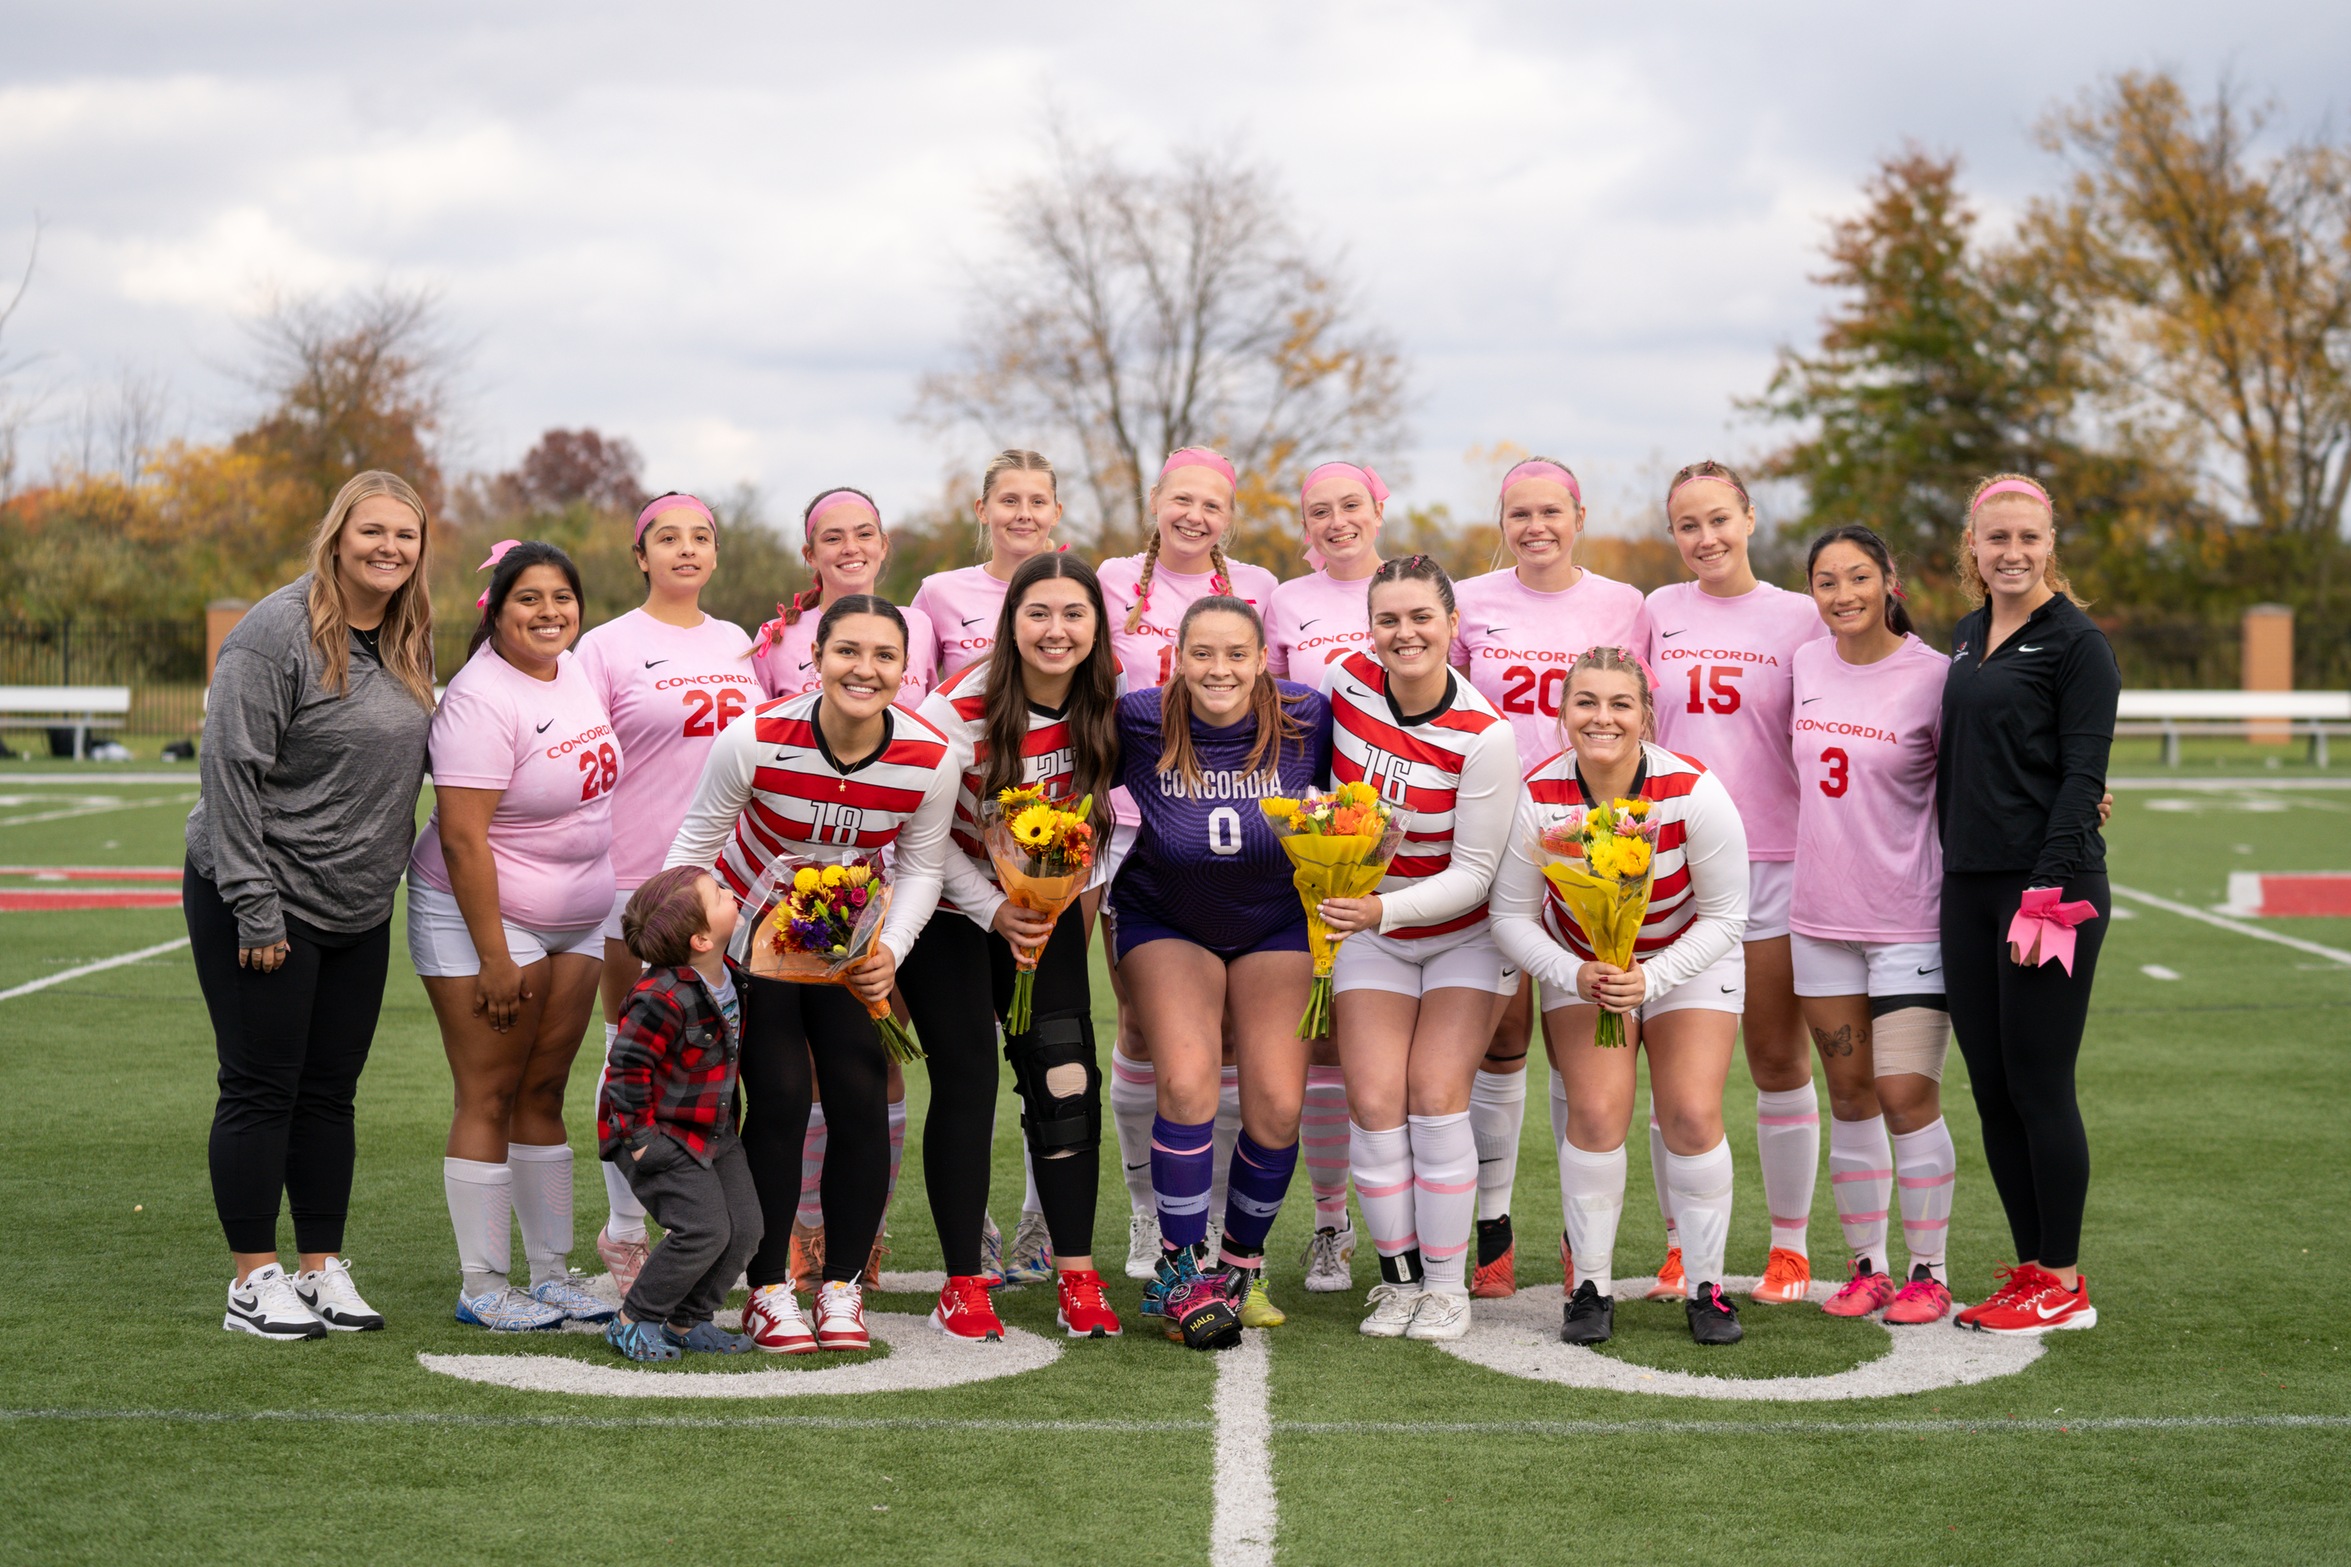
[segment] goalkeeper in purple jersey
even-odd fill
[[[1327,777],[1331,750],[1330,709],[1321,694],[1274,678],[1267,669],[1264,629],[1255,610],[1238,598],[1214,596],[1190,604],[1178,628],[1168,683],[1123,697],[1119,709],[1121,775],[1141,814],[1140,832],[1113,885],[1109,907],[1120,968],[1158,1075],[1151,1161],[1163,1253],[1141,1308],[1194,1348],[1224,1347],[1238,1341],[1242,1310],[1262,1289],[1263,1247],[1295,1169],[1309,1048],[1294,1032],[1311,980],[1304,910],[1291,881],[1291,867],[1258,803],[1266,797],[1303,795]],[[1241,1080],[1242,1127],[1231,1166],[1219,1257],[1208,1259],[1205,1246],[1215,1120],[1227,1019]]]

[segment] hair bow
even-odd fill
[[[518,546],[521,541],[509,538],[499,541],[492,546],[487,557],[477,569],[477,573],[492,570],[510,551]],[[487,609],[490,591],[486,588],[476,601],[476,609]]]
[[[2095,906],[2087,901],[2064,902],[2059,888],[2032,888],[2024,892],[2008,932],[2008,940],[2030,956],[2038,945],[2037,965],[2057,960],[2070,977],[2076,948],[2076,927],[2098,915]]]

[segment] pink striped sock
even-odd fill
[[[887,1123],[889,1146],[889,1154],[885,1209],[896,1190],[902,1165],[908,1113],[905,1102],[901,1100],[887,1105]]]
[[[1375,1249],[1383,1257],[1395,1257],[1419,1248],[1416,1230],[1411,1137],[1406,1126],[1374,1131],[1350,1123],[1351,1162],[1358,1199]]]
[[[1344,1229],[1348,1223],[1347,1198],[1350,1138],[1343,1075],[1338,1066],[1309,1066],[1302,1115],[1301,1143],[1313,1193],[1316,1228]]]
[[[1807,1255],[1808,1226],[1820,1154],[1819,1112],[1813,1085],[1808,1083],[1798,1089],[1757,1093],[1756,1125],[1761,1174],[1770,1222],[1770,1246]]]
[[[795,1219],[803,1228],[816,1228],[823,1223],[820,1191],[823,1166],[830,1139],[822,1103],[813,1103],[811,1108],[803,1144],[801,1186]]]
[[[1831,1120],[1829,1163],[1835,1202],[1848,1251],[1856,1258],[1867,1258],[1879,1271],[1887,1270],[1889,1260],[1886,1245],[1894,1173],[1893,1157],[1882,1115],[1863,1121]]]
[[[1934,1278],[1947,1282],[1945,1264],[1948,1224],[1955,1188],[1956,1149],[1944,1120],[1939,1118],[1924,1129],[1891,1136],[1898,1181],[1900,1210],[1908,1259],[1911,1265],[1926,1265]]]
[[[1413,1173],[1415,1229],[1419,1237],[1427,1286],[1433,1289],[1465,1292],[1465,1263],[1476,1216],[1478,1163],[1475,1137],[1466,1111],[1445,1116],[1408,1118]]]

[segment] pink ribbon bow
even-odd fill
[[[492,546],[486,560],[477,568],[477,572],[492,570],[521,541],[509,538],[499,541]],[[476,601],[476,609],[486,609],[490,591],[486,588]]]
[[[2076,927],[2098,915],[2094,905],[2087,901],[2061,902],[2062,892],[2055,888],[2038,888],[2025,890],[2006,937],[2028,955],[2039,945],[2039,964],[2057,960],[2070,977],[2076,946]]]

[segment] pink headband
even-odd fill
[[[1160,470],[1159,482],[1163,482],[1172,471],[1188,466],[1204,466],[1221,474],[1229,484],[1237,488],[1237,472],[1225,457],[1211,449],[1200,447],[1186,447],[1169,454]]]
[[[1320,465],[1307,474],[1300,485],[1300,505],[1303,512],[1308,492],[1321,482],[1333,478],[1353,478],[1364,484],[1375,506],[1384,505],[1390,493],[1375,471],[1366,466],[1343,462],[1333,462]],[[1326,563],[1320,549],[1310,543],[1304,553],[1311,568],[1319,572]]]
[[[705,504],[690,494],[672,493],[660,496],[647,503],[636,519],[634,538],[639,544],[650,525],[662,514],[672,510],[686,510],[698,515],[715,529],[715,518]]]
[[[1987,487],[1971,502],[1970,519],[1985,502],[2005,494],[2028,496],[2035,499],[2053,512],[2053,503],[2044,488],[2034,481],[2019,478],[2001,480]]]
[[[839,489],[821,495],[809,508],[804,523],[804,536],[812,541],[815,526],[827,512],[843,505],[854,505],[872,512],[878,521],[878,512],[868,498],[853,490]]]
[[[512,550],[522,541],[510,538],[499,541],[492,546],[486,559],[477,569],[477,573],[491,570]],[[487,609],[490,590],[486,588],[476,601],[476,609]]]
[[[1582,505],[1580,486],[1574,475],[1559,464],[1542,459],[1532,459],[1519,463],[1506,473],[1499,490],[1504,494],[1515,484],[1524,480],[1538,478],[1549,479],[1564,485],[1578,504]]]
[[[1681,489],[1692,483],[1707,481],[1723,483],[1730,487],[1751,507],[1752,502],[1744,488],[1737,480],[1722,474],[1693,474],[1670,488],[1666,504],[1670,519],[1673,498]]]

